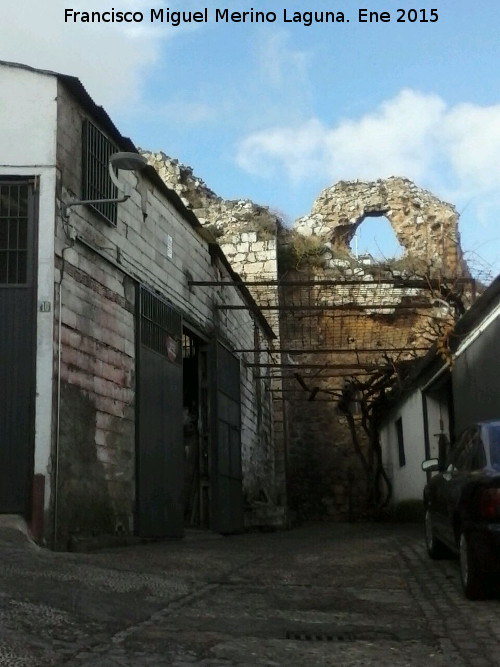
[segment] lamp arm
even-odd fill
[[[67,220],[69,215],[69,210],[74,206],[90,204],[92,205],[108,203],[121,203],[127,201],[130,197],[132,193],[132,189],[130,183],[121,183],[118,179],[113,166],[113,162],[119,168],[130,171],[143,168],[146,163],[146,159],[138,154],[122,152],[111,155],[108,164],[108,171],[111,182],[115,185],[119,192],[123,192],[122,197],[100,199],[82,200],[76,200],[63,205],[62,210],[62,217]]]
[[[125,194],[120,198],[95,199],[89,200],[77,200],[64,205],[62,210],[62,214],[63,218],[67,219],[69,214],[69,209],[76,206],[89,204],[92,205],[104,203],[122,203],[128,200],[131,194]]]

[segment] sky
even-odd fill
[[[219,195],[228,199],[249,198],[278,212],[288,223],[308,213],[318,192],[340,180],[373,180],[393,175],[405,177],[456,206],[461,218],[459,226],[465,256],[478,276],[500,274],[500,4],[492,0],[379,0],[254,0],[192,0],[165,2],[161,0],[19,0],[3,4],[0,31],[0,58],[78,76],[97,104],[104,106],[120,131],[141,148],[163,152],[187,165]],[[129,23],[88,23],[65,21],[65,10],[88,11],[142,12],[144,21]],[[151,9],[207,12],[208,21],[178,24],[150,20]],[[360,228],[359,251],[381,249],[390,256],[389,238],[366,221]],[[257,11],[276,14],[275,22],[216,22],[216,9],[232,12]],[[342,12],[346,21],[306,24],[306,12]],[[389,22],[359,22],[359,9],[389,13]]]

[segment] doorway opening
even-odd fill
[[[184,327],[182,339],[183,367],[183,431],[184,453],[184,522],[186,527],[190,527],[208,529],[210,516],[209,495],[210,471],[208,385],[208,352],[206,344]]]

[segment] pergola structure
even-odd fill
[[[257,334],[254,347],[236,350],[256,379],[267,381],[272,393],[277,429],[284,432],[283,467],[288,499],[291,508],[309,517],[322,516],[326,506],[332,515],[344,517],[362,513],[369,506],[383,506],[390,498],[390,483],[384,469],[374,420],[377,400],[393,383],[401,380],[438,339],[444,340],[466,304],[475,298],[475,281],[459,278],[448,280],[425,277],[409,277],[370,273],[364,266],[345,277],[326,279],[303,278],[295,272],[294,279],[242,281],[277,335],[272,347],[264,348]],[[190,281],[190,287],[219,286],[216,307],[222,315],[234,307],[228,293],[238,283]],[[379,485],[381,475],[386,481],[385,487]]]
[[[474,298],[475,282],[468,279],[449,281],[419,277],[375,277],[361,269],[360,276],[332,279],[242,280],[252,295],[277,335],[277,345],[271,350],[263,350],[256,340],[256,347],[234,351],[247,355],[246,365],[255,369],[256,377],[294,382],[280,383],[272,390],[285,396],[308,400],[336,400],[339,395],[332,388],[341,386],[346,377],[365,377],[395,370],[397,365],[403,365],[424,355],[437,337],[440,326],[455,319],[459,294],[466,292]],[[221,311],[244,307],[224,304],[224,290],[235,284],[225,281],[190,281],[190,287],[220,286],[221,302],[215,306]],[[312,398],[310,386],[312,381],[317,389]]]

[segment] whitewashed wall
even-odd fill
[[[425,458],[425,446],[423,412],[421,390],[414,390],[402,404],[392,411],[384,421],[380,433],[384,466],[393,484],[393,502],[412,499],[420,500],[426,481],[426,476],[420,467]],[[396,422],[400,417],[402,421],[406,464],[400,467]]]
[[[50,312],[42,312],[37,308],[37,334],[35,432],[34,473],[46,476],[45,505],[47,509],[50,499],[50,464],[52,401],[51,387],[53,368],[54,249],[55,193],[56,177],[57,82],[54,76],[42,74],[15,67],[0,64],[0,175],[5,176],[34,176],[39,178],[39,217],[37,301],[50,303]]]

